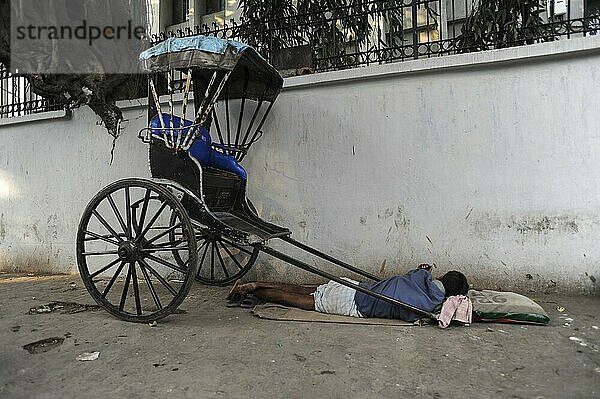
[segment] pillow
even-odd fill
[[[532,300],[525,296],[511,292],[502,292],[487,290],[478,291],[476,290],[470,290],[467,296],[471,299],[473,306],[473,321],[488,322],[513,323],[525,323],[545,325],[549,324],[549,317],[542,307]]]

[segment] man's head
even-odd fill
[[[465,276],[461,272],[455,271],[450,271],[445,274],[441,277],[439,279],[442,283],[444,287],[445,291],[447,297],[451,296],[460,295],[467,295],[469,289],[469,285]]]

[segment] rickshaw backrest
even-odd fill
[[[222,153],[211,147],[212,141],[209,131],[204,127],[200,127],[201,131],[195,139],[189,150],[190,154],[199,162],[201,166],[209,167],[234,173],[246,181],[247,174],[243,167],[238,163],[234,157]],[[192,121],[184,119],[182,125],[182,119],[174,115],[167,114],[163,114],[163,124],[166,128],[171,127],[175,129],[193,125]],[[152,134],[163,137],[163,132],[168,135],[170,131],[161,130],[161,123],[158,114],[151,119],[150,126]],[[173,136],[176,139],[180,130],[185,137],[190,131],[193,127],[177,130],[173,130]]]

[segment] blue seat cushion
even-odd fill
[[[202,127],[200,132],[192,144],[189,150],[190,154],[199,162],[201,166],[213,168],[233,173],[245,180],[247,179],[247,174],[243,167],[238,163],[234,157],[222,153],[216,150],[211,147],[211,137],[209,132],[206,128]],[[190,120],[183,120],[175,115],[163,114],[163,123],[166,128],[178,128],[183,126],[182,132],[185,137],[189,132],[190,128],[184,128],[193,124]],[[158,114],[151,119],[150,125],[151,133],[163,137],[163,133],[168,136],[168,131],[161,131],[161,124]],[[179,130],[174,130],[173,135],[176,140]]]

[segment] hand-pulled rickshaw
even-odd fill
[[[108,312],[121,319],[134,322],[151,322],[173,313],[186,297],[194,280],[206,284],[223,286],[233,282],[248,272],[262,252],[305,270],[434,319],[432,314],[332,275],[267,245],[270,240],[279,239],[309,254],[375,281],[377,277],[291,238],[291,230],[262,220],[246,194],[248,176],[241,163],[254,143],[261,138],[263,125],[283,85],[283,79],[273,67],[251,47],[234,41],[202,36],[184,38],[170,38],[145,51],[140,57],[149,73],[148,96],[148,125],[139,134],[140,139],[149,145],[149,162],[152,179],[130,178],[116,181],[98,192],[83,212],[77,234],[77,255],[78,267],[85,286],[95,301]],[[182,97],[174,101],[175,71],[179,73]],[[190,93],[193,97],[194,111],[188,108]]]

